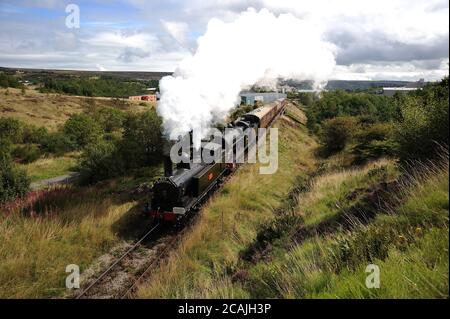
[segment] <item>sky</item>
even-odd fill
[[[197,41],[205,32],[210,19],[215,18],[231,22],[242,12],[250,8],[257,10],[265,8],[277,15],[287,13],[312,21],[322,32],[324,39],[335,46],[337,65],[332,75],[332,79],[351,80],[416,80],[423,78],[429,81],[439,80],[449,73],[449,0],[381,0],[373,1],[351,0],[318,0],[312,1],[290,0],[147,0],[92,0],[88,1],[26,0],[0,0],[0,66],[5,67],[121,71],[174,71],[181,60],[193,54],[197,47]],[[69,28],[66,23],[69,13],[65,11],[69,4],[76,4],[80,12],[80,28]],[[291,40],[302,42],[301,36]]]

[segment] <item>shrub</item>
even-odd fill
[[[392,134],[393,128],[391,124],[387,123],[378,123],[364,126],[355,136],[357,142],[351,152],[355,155],[354,164],[362,164],[368,160],[375,159],[385,156],[391,156],[395,154],[396,150],[396,145],[392,139]]]
[[[123,157],[127,159],[127,165],[129,168],[133,168],[151,165],[156,163],[160,160],[162,149],[161,118],[157,115],[156,110],[152,109],[146,112],[137,114],[129,114],[124,123],[123,141],[120,146],[120,152]]]
[[[373,94],[361,93],[350,93],[342,91],[323,92],[321,98],[313,102],[311,106],[307,110],[308,126],[311,130],[317,124],[321,125],[324,121],[335,117],[350,116],[363,116],[372,120],[370,121],[390,121],[396,119],[399,113],[398,106],[392,98]]]
[[[325,121],[320,137],[321,143],[323,144],[324,150],[327,155],[338,152],[344,149],[351,138],[357,126],[357,120],[352,117],[339,117]]]
[[[81,182],[87,184],[95,182],[119,175],[124,171],[122,160],[117,151],[117,149],[114,143],[106,141],[102,141],[98,143],[88,145],[84,150],[80,167],[81,178]]]
[[[399,155],[402,160],[414,159],[423,159],[434,155],[439,148],[436,144],[448,145],[449,141],[449,106],[448,83],[448,77],[436,84],[429,85],[420,92],[416,92],[399,100],[401,113],[401,117],[395,131],[395,140],[399,145]]]
[[[22,135],[23,127],[20,121],[12,118],[2,118],[4,117],[0,118],[0,139],[9,139],[11,142],[16,143],[20,143],[22,139]]]
[[[25,171],[19,170],[15,168],[9,154],[0,151],[0,204],[15,198],[24,196],[29,190],[29,185],[30,183]]]
[[[31,163],[37,160],[41,155],[41,151],[38,146],[32,144],[29,144],[25,145],[20,145],[15,147],[12,152],[12,156],[17,160],[20,162],[25,163]]]
[[[48,130],[44,127],[38,127],[31,125],[25,125],[23,128],[22,141],[23,143],[30,144],[40,144],[47,138],[49,134]]]
[[[77,144],[70,138],[62,132],[53,132],[55,133],[50,133],[43,137],[41,141],[41,147],[44,152],[59,155],[61,155],[69,151],[71,151],[77,148]]]
[[[125,117],[124,112],[115,108],[106,107],[100,109],[95,115],[95,117],[101,125],[105,132],[109,133],[118,130],[122,127]]]
[[[64,133],[73,143],[77,149],[81,149],[88,144],[96,141],[99,137],[101,132],[101,128],[98,122],[94,119],[88,115],[84,114],[77,114],[68,119],[64,125],[63,129]]]
[[[22,85],[17,78],[11,75],[5,74],[4,72],[0,72],[0,87],[8,88],[9,87],[18,88],[22,86]]]

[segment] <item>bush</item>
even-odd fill
[[[121,129],[125,118],[124,112],[115,108],[105,107],[96,112],[94,116],[98,121],[101,125],[103,129],[106,133],[110,133],[117,130]]]
[[[15,199],[15,198],[24,196],[29,190],[30,182],[25,172],[21,170],[14,168],[13,163],[9,155],[4,152],[0,152],[0,203]]]
[[[4,117],[0,118],[0,139],[9,139],[11,142],[16,143],[20,143],[22,140],[22,135],[23,127],[20,121],[12,118],[2,118]]]
[[[62,132],[56,132],[54,133],[50,133],[43,137],[41,141],[41,148],[44,152],[59,155],[61,155],[65,153],[76,149],[77,145],[74,141]]]
[[[157,163],[161,158],[162,148],[161,119],[157,114],[154,108],[146,112],[137,114],[132,114],[128,116],[124,123],[123,141],[120,146],[120,152],[123,157],[127,159],[126,165],[130,168],[134,168],[151,165]]]
[[[377,123],[370,125],[365,125],[355,136],[356,144],[352,150],[352,152],[355,156],[354,161],[355,164],[362,164],[368,160],[375,159],[385,156],[393,156],[396,152],[396,145],[392,139],[393,126],[388,123]]]
[[[0,87],[8,88],[9,87],[17,88],[22,87],[22,85],[17,78],[11,75],[8,75],[3,72],[0,72]]]
[[[324,121],[335,117],[352,116],[363,116],[373,122],[384,121],[391,121],[397,118],[399,113],[398,106],[392,98],[374,94],[360,93],[350,93],[342,91],[323,92],[321,98],[313,102],[311,106],[307,109],[308,125],[310,129],[315,128],[317,124],[321,125]]]
[[[101,133],[101,128],[99,123],[94,119],[88,115],[84,114],[77,114],[68,119],[64,125],[63,129],[64,133],[73,143],[77,149],[81,149],[88,144],[93,142],[97,140]]]
[[[123,162],[117,151],[117,149],[114,143],[106,141],[102,141],[98,143],[88,145],[84,150],[80,167],[81,178],[81,182],[87,184],[95,182],[119,175],[123,173],[124,169],[122,162]]]
[[[401,118],[396,128],[394,137],[399,146],[399,157],[404,160],[413,159],[424,159],[433,156],[439,148],[437,144],[448,145],[449,141],[449,108],[448,77],[439,82],[428,86],[421,91],[411,94],[399,100],[401,113]]]
[[[38,146],[30,144],[26,144],[28,145],[23,145],[17,146],[13,149],[12,154],[13,158],[22,163],[31,163],[35,161],[40,158],[41,154],[41,151]]]
[[[23,143],[28,144],[40,144],[47,138],[49,134],[48,130],[44,127],[36,127],[32,125],[25,125],[23,128],[22,141]]]
[[[322,130],[320,134],[320,140],[323,145],[323,149],[326,155],[338,152],[344,149],[352,137],[353,133],[357,127],[357,120],[352,117],[339,117],[325,121]]]

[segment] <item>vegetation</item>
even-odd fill
[[[16,77],[3,73],[5,72],[0,72],[0,87],[6,88],[10,87],[13,88],[22,88],[23,86]]]
[[[27,174],[31,182],[35,182],[51,178],[58,176],[63,176],[73,172],[77,171],[77,166],[79,154],[78,152],[71,152],[65,154],[61,156],[54,156],[50,155],[42,157],[39,159],[31,163],[23,164],[19,165],[19,167],[23,168]]]
[[[390,203],[383,202],[374,212],[373,222],[368,221],[373,193],[363,194],[367,191],[373,192],[373,183],[380,178],[389,181],[390,174],[379,175],[367,167],[355,171],[326,174],[318,179],[310,191],[300,195],[298,207],[294,207],[294,212],[303,218],[297,226],[290,224],[283,232],[285,236],[281,239],[270,241],[272,259],[268,262],[260,261],[248,265],[247,276],[241,283],[245,286],[251,297],[302,298],[448,298],[448,158],[436,166],[427,166],[407,177],[412,186],[402,187],[395,193],[399,198],[383,196]],[[375,263],[381,270],[381,289],[370,289],[365,286],[366,266]],[[396,169],[391,164],[380,162],[376,172]],[[363,216],[353,215],[356,211],[355,207],[366,207]],[[327,208],[332,203],[339,203],[331,212]],[[290,245],[295,240],[296,244]]]
[[[80,170],[83,182],[88,183],[92,183],[101,180],[122,175],[130,170],[157,165],[161,162],[162,146],[161,121],[153,108],[147,112],[135,114],[128,114],[123,121],[123,132],[122,136],[116,137],[109,135],[105,136],[104,140],[89,144],[82,155]]]
[[[31,121],[22,120],[23,111],[19,108],[11,109],[12,117],[0,117],[0,139],[7,141],[10,146],[7,152],[14,162],[23,166],[32,174],[31,179],[36,182],[39,177],[46,178],[59,176],[74,170],[81,170],[84,177],[83,181],[91,183],[103,179],[126,174],[129,170],[159,164],[161,144],[160,120],[153,109],[139,107],[130,110],[131,104],[116,99],[112,100],[103,100],[85,99],[75,113],[65,113],[67,120],[58,123],[56,127],[41,126],[40,121],[37,126]],[[103,147],[109,144],[113,145],[115,152],[110,155],[111,164],[115,164],[116,169],[101,168],[104,163],[98,163],[97,150],[101,152]],[[75,150],[83,153],[79,168],[74,162],[74,158],[65,155]],[[25,98],[15,91],[14,98],[20,100]],[[36,170],[42,163],[45,167],[42,173]],[[41,96],[33,91],[30,91],[32,98]],[[60,115],[57,107],[55,111],[55,117]],[[59,99],[51,102],[55,104],[59,103]],[[63,164],[64,159],[70,159],[67,163]],[[47,108],[40,105],[39,110]],[[38,118],[31,113],[32,118]]]
[[[146,93],[146,87],[158,87],[158,81],[139,82],[125,81],[119,79],[104,77],[86,78],[88,77],[71,77],[67,78],[46,78],[44,81],[40,91],[44,93],[60,93],[91,97],[95,96],[110,97],[127,97],[131,95],[138,95]]]
[[[345,148],[352,136],[357,124],[356,118],[348,117],[337,117],[332,119],[326,120],[323,126],[320,137],[321,141],[324,145],[324,151],[329,154],[341,151]]]
[[[391,98],[370,94],[339,92],[325,92],[322,98],[316,101],[307,109],[308,115],[308,127],[310,131],[319,135],[322,146],[322,155],[328,156],[346,149],[346,155],[352,158],[349,163],[358,164],[384,156],[390,156],[399,158],[403,161],[432,158],[442,146],[447,146],[449,142],[448,111],[449,100],[448,93],[448,77],[437,83],[429,84],[421,90],[415,91],[405,95],[401,94]]]
[[[401,159],[425,159],[436,153],[439,145],[449,145],[449,84],[448,77],[436,84],[430,84],[423,89],[410,95],[397,97],[397,100],[400,105],[401,114],[394,137],[399,146],[398,154]]]
[[[16,168],[13,163],[9,154],[4,150],[7,148],[6,143],[0,140],[0,147],[1,145],[0,154],[0,204],[12,199],[19,197],[23,197],[29,190],[29,181],[24,171]]]

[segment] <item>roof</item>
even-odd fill
[[[383,90],[388,90],[405,91],[409,91],[416,90],[419,88],[407,87],[383,87]]]
[[[260,121],[271,109],[272,111],[273,106],[262,106],[264,107],[260,107],[244,115],[244,117],[248,116],[253,117],[257,117]]]

